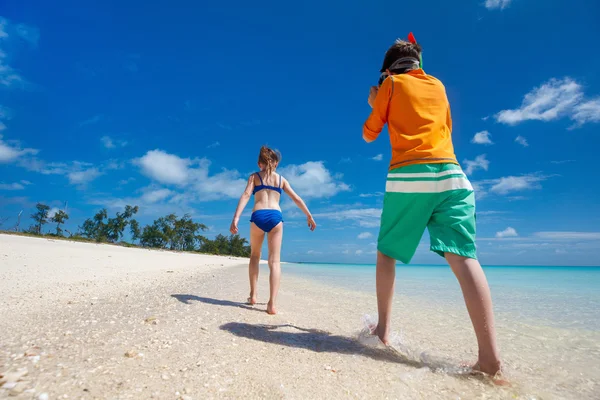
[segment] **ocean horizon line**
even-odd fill
[[[547,265],[533,264],[529,265],[513,264],[482,264],[482,268],[490,267],[494,268],[498,267],[531,268],[565,268],[600,269],[600,265]],[[359,266],[370,266],[375,267],[376,263],[355,263],[333,262],[318,262],[312,261],[308,262],[300,261],[285,261],[285,263],[290,264],[324,265],[336,265]],[[397,267],[447,267],[447,264],[403,264],[398,261]]]

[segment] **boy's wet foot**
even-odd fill
[[[271,301],[269,301],[267,305],[267,313],[271,315],[273,315],[277,314],[277,311],[275,307]]]
[[[385,329],[381,328],[380,328],[378,324],[374,329],[371,329],[371,333],[378,336],[380,340],[384,345],[389,346],[389,334],[385,334]]]
[[[493,383],[500,386],[510,386],[510,383],[502,377],[502,366],[500,361],[496,361],[488,362],[479,361],[471,367],[474,372],[479,372],[484,374],[490,377]]]

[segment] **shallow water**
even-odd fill
[[[492,292],[495,310],[498,315],[513,318],[521,322],[564,328],[577,328],[596,331],[600,331],[600,267],[540,267],[495,266],[484,267]],[[396,275],[396,293],[419,299],[433,305],[455,307],[463,307],[462,296],[458,284],[449,268],[445,266],[399,266]],[[319,264],[285,264],[284,272],[353,290],[375,293],[375,265]]]
[[[539,399],[555,398],[600,399],[600,290],[600,268],[542,267],[486,267],[485,271],[491,286],[497,321],[498,338],[505,367],[505,374],[513,385],[510,390],[486,389],[482,398],[516,398]],[[464,376],[465,370],[460,368],[460,363],[473,361],[476,353],[476,343],[459,287],[449,268],[437,266],[399,266],[393,312],[394,347],[408,359],[420,363],[421,367],[410,373],[409,386],[423,394],[428,393],[431,385],[435,394],[445,387],[448,377]],[[375,299],[375,266],[357,265],[285,264],[284,273],[334,288],[336,295],[352,292]],[[450,398],[470,398],[474,393],[455,394],[463,386],[453,382]],[[371,307],[355,311],[365,314],[376,312],[376,305],[373,300]],[[357,330],[362,327],[357,321]]]

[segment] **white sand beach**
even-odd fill
[[[195,399],[227,398],[330,399],[334,398],[381,399],[538,399],[561,398],[594,399],[600,389],[600,374],[597,369],[600,351],[600,336],[594,332],[578,332],[518,325],[499,320],[498,332],[511,388],[495,387],[487,381],[466,375],[458,367],[459,362],[475,360],[475,339],[465,310],[453,312],[425,307],[410,298],[397,296],[394,324],[402,329],[407,358],[389,351],[367,347],[356,340],[362,314],[375,309],[375,294],[357,293],[286,275],[284,265],[278,316],[269,316],[265,311],[268,294],[268,268],[261,266],[259,304],[253,308],[242,303],[247,297],[247,267],[245,259],[155,251],[83,243],[0,235],[0,375],[0,398],[39,399]]]

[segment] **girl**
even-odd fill
[[[267,307],[267,313],[276,314],[276,299],[280,282],[280,254],[283,231],[283,219],[279,203],[282,190],[286,192],[307,217],[308,228],[312,231],[316,228],[316,224],[305,203],[293,190],[287,180],[275,172],[281,157],[279,153],[263,145],[259,152],[258,164],[260,171],[253,174],[249,177],[246,188],[239,201],[230,229],[231,234],[238,234],[238,222],[243,211],[251,196],[256,196],[251,221],[251,233],[250,237],[251,251],[249,266],[250,294],[247,302],[253,306],[257,301],[257,284],[259,272],[259,263],[261,255],[261,250],[265,234],[268,238],[268,263],[270,271],[270,297]]]

